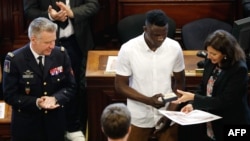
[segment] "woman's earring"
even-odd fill
[[[227,58],[225,55],[223,59],[226,60]]]

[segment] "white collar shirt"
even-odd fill
[[[43,56],[42,59],[42,64],[44,65],[45,60],[45,56],[44,55],[40,55],[35,52],[32,47],[30,43],[30,47],[32,54],[33,54],[35,59],[38,65],[39,61],[38,58],[39,56]]]
[[[135,38],[122,45],[118,55],[116,70],[116,74],[124,76],[129,76],[129,86],[144,95],[150,97],[156,94],[160,93],[164,94],[172,92],[171,83],[172,72],[179,72],[185,69],[184,59],[182,49],[178,42],[167,37],[160,47],[155,51],[150,50],[146,43],[144,39],[144,34],[143,34]],[[134,100],[127,99],[127,105],[131,113],[132,118],[131,121],[133,125],[140,127],[150,128],[155,126],[156,122],[160,119],[161,115],[156,108]],[[162,109],[166,109],[169,103],[167,103]]]

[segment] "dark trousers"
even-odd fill
[[[81,103],[86,103],[86,101],[83,95],[85,95],[86,94],[82,92],[85,90],[82,90],[82,81],[85,80],[85,68],[83,56],[82,52],[78,44],[74,35],[71,36],[67,38],[59,39],[59,42],[56,44],[59,46],[63,46],[67,51],[71,60],[72,69],[73,69],[75,77],[77,84],[77,90],[76,97],[67,104],[69,105],[66,105],[67,111],[67,115],[66,115],[68,123],[67,127],[69,132],[72,132],[80,130],[85,127],[86,118],[81,120],[80,121],[81,117],[80,113],[87,113],[82,111],[83,110],[88,109],[86,108],[81,108]]]
[[[178,141],[212,141],[207,135],[206,129],[206,125],[204,124],[196,124],[198,125],[193,125],[179,126],[178,137]]]
[[[82,56],[83,56],[79,46],[78,45],[76,39],[74,35],[71,36],[67,38],[65,38],[59,39],[59,41],[57,45],[59,46],[63,46],[67,51],[71,60],[71,62],[72,68],[76,77],[76,82],[79,83],[80,81],[81,70]]]
[[[178,125],[176,124],[174,124],[167,129],[155,135],[153,133],[155,129],[153,128],[142,128],[132,125],[131,127],[131,131],[128,138],[128,141],[177,141],[178,137],[177,135],[178,131]]]

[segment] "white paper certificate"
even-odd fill
[[[1,102],[0,103],[0,119],[3,119],[5,116],[5,103]]]
[[[117,56],[108,56],[107,64],[106,69],[104,73],[115,73],[116,68],[116,64]]]
[[[188,113],[187,114],[179,111],[173,111],[159,110],[159,112],[167,117],[173,121],[181,125],[187,125],[203,123],[215,120],[222,118],[222,117],[203,111],[199,110],[194,110]]]

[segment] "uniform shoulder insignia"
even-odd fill
[[[65,50],[65,48],[63,47],[61,47],[61,51],[64,52]]]
[[[6,54],[12,58],[14,57],[14,54],[11,52],[9,52]]]

